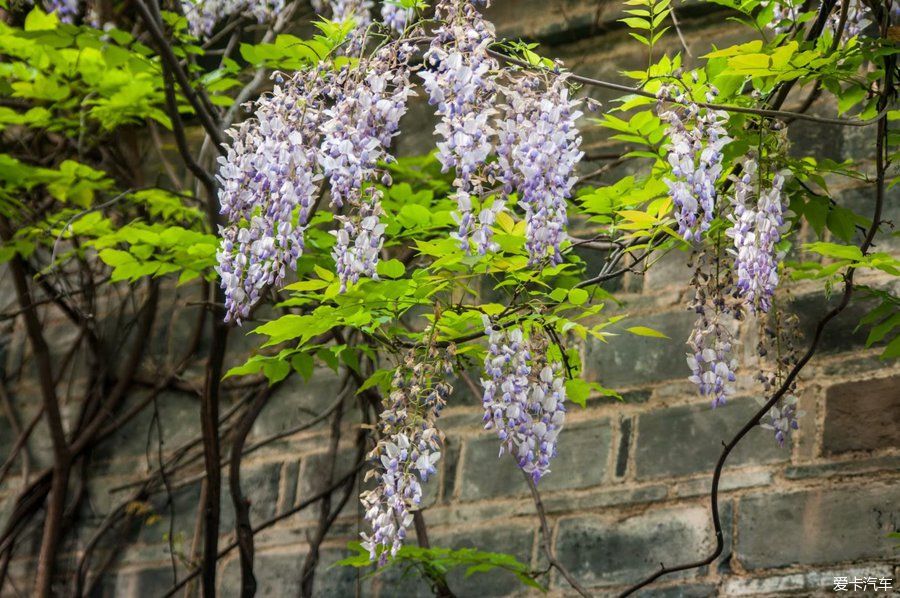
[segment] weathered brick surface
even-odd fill
[[[551,474],[542,480],[541,488],[547,490],[573,489],[597,485],[603,480],[606,472],[611,439],[611,429],[606,422],[594,422],[590,425],[565,428],[559,437],[559,453],[552,463]],[[507,454],[498,459],[498,441],[494,432],[485,432],[482,436],[468,441],[466,446],[461,495],[462,500],[474,500],[506,495],[527,493],[528,489],[521,471]]]
[[[739,501],[737,559],[748,569],[778,568],[794,564],[809,565],[849,562],[864,559],[889,559],[895,556],[894,547],[896,541],[886,537],[889,533],[900,529],[900,486],[861,487],[856,485],[836,490],[814,490],[784,494],[769,493],[747,496]]]
[[[557,544],[558,556],[583,583],[593,586],[626,584],[652,572],[663,561],[670,561],[674,557],[684,561],[702,558],[708,552],[712,536],[707,509],[700,506],[677,509],[662,509],[631,517],[615,520],[598,517],[579,517],[562,520],[559,525]]]
[[[692,405],[653,410],[638,417],[638,439],[635,459],[638,477],[678,476],[711,471],[722,450],[722,442],[734,435],[744,423],[760,406],[752,398],[739,398],[731,401],[724,406],[712,409],[706,404]],[[753,430],[729,457],[729,464],[756,464],[788,459],[789,454],[772,441],[771,432],[758,428]]]
[[[900,376],[856,381],[829,387],[826,397],[826,416],[824,432],[824,451],[831,454],[857,450],[873,450],[883,448],[900,448]]]
[[[586,376],[609,387],[631,386],[685,377],[690,374],[686,363],[683,341],[689,334],[695,318],[685,309],[640,318],[640,324],[654,329],[668,336],[670,340],[626,334],[616,338],[614,343],[603,343],[594,339],[588,341],[585,359]]]

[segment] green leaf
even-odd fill
[[[295,371],[296,371],[302,376],[305,381],[309,381],[313,375],[314,367],[314,358],[306,353],[296,353],[291,359],[291,365]]]
[[[589,299],[589,294],[586,290],[579,288],[573,288],[568,291],[568,301],[574,305],[581,305],[585,303]]]
[[[892,359],[900,357],[900,335],[898,335],[890,342],[882,353],[879,359],[885,360]]]
[[[658,331],[648,327],[644,326],[636,326],[625,329],[629,332],[638,336],[651,337],[656,338],[669,339],[670,337]]]
[[[379,276],[383,276],[387,278],[391,278],[395,279],[403,276],[405,272],[405,267],[402,262],[396,259],[392,259],[388,260],[382,260],[377,263],[377,272]]]
[[[841,245],[833,243],[823,242],[816,242],[803,245],[804,249],[811,252],[827,257],[857,261],[863,260],[863,256],[859,247],[851,245]]]

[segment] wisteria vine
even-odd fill
[[[327,186],[336,225],[332,252],[341,294],[365,278],[376,279],[385,233],[380,183],[390,185],[390,175],[380,165],[393,161],[391,146],[418,79],[436,115],[437,157],[445,172],[452,172],[458,229],[452,235],[465,251],[485,256],[500,250],[492,234],[499,213],[520,208],[526,225],[524,247],[531,268],[562,264],[567,235],[567,205],[577,181],[576,167],[583,157],[578,126],[580,102],[561,63],[539,78],[514,65],[502,67],[488,50],[497,41],[494,29],[471,0],[446,0],[436,5],[437,28],[430,32],[416,22],[414,11],[389,2],[381,6],[385,29],[393,32],[367,57],[371,2],[334,2],[315,5],[336,19],[353,18],[357,24],[343,52],[359,58],[338,68],[328,61],[294,76],[276,75],[275,89],[256,103],[253,117],[236,127],[219,172],[221,206],[228,223],[223,227],[219,263],[229,320],[244,321],[267,287],[281,285],[303,251],[305,231]],[[725,404],[736,390],[738,361],[734,353],[736,326],[748,313],[762,318],[769,312],[778,281],[785,221],[784,175],[777,171],[778,151],[744,156],[731,174],[725,173],[724,154],[730,142],[728,114],[697,103],[681,84],[666,83],[657,92],[660,119],[668,127],[663,176],[680,238],[697,249],[716,221],[730,223],[712,253],[701,253],[693,281],[696,323],[687,341],[690,379],[715,408]],[[371,457],[376,486],[360,496],[373,533],[363,535],[364,545],[382,564],[399,551],[441,451],[441,436],[435,422],[451,390],[441,378],[454,374],[453,360],[429,346],[425,360],[412,351],[396,370]],[[496,430],[501,447],[536,484],[548,473],[566,417],[566,372],[548,335],[540,328],[502,325],[485,316],[482,329],[488,341],[481,384],[485,429]],[[781,445],[798,426],[796,398],[791,394],[771,410],[768,425]],[[421,65],[412,65],[416,47],[409,38],[432,35]],[[705,104],[716,102],[718,89],[705,85]],[[720,190],[726,180],[733,188],[729,195]],[[774,174],[763,183],[762,168]]]

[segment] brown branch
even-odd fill
[[[320,514],[315,536],[309,541],[309,550],[303,564],[301,575],[300,595],[304,598],[311,598],[313,594],[313,587],[315,576],[315,572],[319,559],[319,549],[330,527],[331,499],[330,495],[323,498],[320,504]],[[327,470],[323,475],[326,486],[333,483],[335,464],[336,464],[341,434],[341,421],[343,414],[343,401],[336,408],[332,421]]]
[[[31,306],[22,313],[37,366],[44,413],[47,418],[54,455],[50,493],[39,556],[34,591],[35,596],[47,597],[51,596],[51,585],[65,505],[71,459],[71,453],[67,443],[55,387],[50,352],[42,331],[42,327],[35,308],[32,293],[27,281],[22,258],[16,255],[8,262],[20,307]],[[5,244],[13,238],[8,219],[0,216],[0,237]]]
[[[542,500],[538,488],[531,476],[527,472],[522,471],[531,492],[540,523],[543,550],[551,567],[555,568],[579,595],[586,597],[592,596],[575,578],[568,570],[558,559],[552,546],[552,539],[550,530]]]
[[[360,456],[355,467],[326,489],[314,495],[288,510],[264,522],[251,531],[254,535],[269,528],[314,504],[347,483],[353,480],[362,467],[364,462]],[[182,580],[167,591],[163,598],[171,597],[189,582],[201,574],[202,568],[197,568],[190,573]],[[224,557],[238,546],[237,541],[232,541],[216,555],[216,560]]]
[[[253,425],[265,406],[271,394],[270,388],[265,388],[257,396],[249,408],[240,419],[234,434],[229,467],[229,484],[231,497],[235,513],[235,530],[239,551],[240,567],[241,573],[240,594],[241,598],[251,598],[256,594],[257,584],[253,569],[254,553],[254,542],[250,517],[250,502],[243,495],[241,489],[240,474],[241,462],[247,437]]]
[[[225,154],[222,146],[224,141],[218,124],[214,118],[211,107],[204,105],[201,94],[192,86],[184,70],[180,64],[160,27],[159,23],[144,0],[136,0],[134,3],[143,22],[156,45],[165,71],[166,67],[174,76],[184,95],[193,108],[206,132],[214,142],[220,153]]]

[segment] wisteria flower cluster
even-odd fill
[[[734,225],[725,232],[733,241],[734,269],[737,275],[737,291],[746,301],[752,311],[768,312],[771,303],[771,298],[778,283],[778,263],[784,254],[777,249],[784,227],[784,202],[781,194],[785,179],[779,172],[774,175],[768,188],[759,189],[760,181],[757,160],[751,157],[743,160],[741,176],[734,180],[734,212],[730,218]]]
[[[489,349],[484,361],[485,376],[482,380],[485,429],[495,429],[501,441],[500,455],[506,452],[513,456],[519,466],[537,482],[550,471],[549,466],[557,451],[557,439],[565,421],[565,408],[566,393],[561,363],[549,361],[547,354],[548,341],[545,336],[536,332],[526,339],[523,330],[517,327],[506,330],[498,328],[485,315],[484,326],[489,339]]]
[[[735,371],[737,367],[737,360],[732,356],[733,337],[720,318],[717,311],[709,316],[704,313],[697,320],[687,343],[692,350],[687,357],[687,363],[692,372],[689,378],[698,388],[701,395],[712,399],[712,407],[722,406],[734,393]]]
[[[734,337],[729,324],[735,319],[740,318],[741,311],[740,304],[728,292],[732,285],[729,270],[721,267],[721,255],[717,252],[711,256],[702,252],[698,257],[698,263],[691,281],[695,294],[689,306],[698,316],[687,342],[690,351],[687,355],[687,363],[691,371],[689,378],[697,387],[700,394],[710,399],[713,407],[723,406],[733,394],[738,363],[733,354]]]
[[[701,108],[676,87],[667,85],[661,87],[657,95],[665,103],[674,102],[660,112],[660,118],[668,124],[668,162],[672,169],[673,179],[664,179],[674,204],[679,233],[688,242],[699,240],[702,233],[708,230],[715,213],[717,197],[716,183],[722,172],[722,149],[730,140],[725,129],[728,116],[726,112]],[[707,102],[713,102],[718,94],[717,88],[711,86],[706,95]]]
[[[413,47],[399,42],[399,49],[383,48],[358,69],[332,72],[328,65],[296,74],[285,85],[279,80],[272,94],[259,100],[254,117],[231,132],[234,141],[220,161],[220,204],[229,224],[223,228],[218,268],[226,296],[227,320],[242,321],[267,285],[280,285],[303,251],[304,232],[320,189],[320,179],[328,178],[333,205],[344,210],[336,216],[338,226],[333,254],[343,289],[363,276],[374,276],[383,240],[384,225],[380,221],[380,195],[371,184],[377,177],[376,164],[393,159],[387,151],[412,92],[408,62]]]
[[[756,377],[766,394],[778,391],[788,378],[788,374],[796,365],[800,355],[796,342],[801,336],[799,329],[799,317],[794,313],[786,313],[773,307],[759,323],[759,339],[756,351],[761,359],[760,369]],[[776,442],[782,447],[790,437],[791,433],[799,428],[799,418],[805,414],[797,409],[798,401],[796,394],[798,385],[798,378],[794,377],[786,388],[782,397],[769,411],[766,415],[768,421],[761,423],[762,427],[773,431]],[[761,398],[757,398],[761,404],[765,401]]]
[[[496,40],[493,26],[481,16],[472,3],[451,1],[438,4],[438,10],[445,22],[437,31],[434,39],[424,58],[427,68],[420,73],[430,104],[436,107],[436,113],[441,119],[434,132],[443,139],[437,145],[438,157],[445,171],[455,170],[454,186],[459,216],[459,228],[456,236],[467,251],[472,236],[481,254],[497,249],[491,239],[491,227],[498,212],[503,209],[503,202],[498,200],[484,207],[476,218],[473,209],[473,199],[483,192],[483,168],[492,152],[494,132],[492,119],[496,112],[494,105],[498,90],[494,74],[498,67],[497,61],[489,56],[488,47]]]
[[[318,192],[318,181],[322,178],[316,168],[316,149],[320,136],[319,128],[323,113],[323,95],[330,79],[327,69],[297,72],[290,80],[277,73],[274,92],[258,100],[254,116],[229,132],[233,140],[225,156],[219,158],[219,202],[228,222],[220,231],[222,240],[218,254],[218,270],[225,290],[226,320],[240,322],[249,315],[250,307],[255,304],[266,286],[282,284],[288,269],[292,269],[303,250],[304,231]]]
[[[259,1],[241,0],[181,0],[182,10],[188,22],[189,31],[195,36],[209,36],[218,22],[227,17],[239,14],[245,14],[255,19],[260,23],[272,21],[278,13],[284,9],[285,0],[263,0]]]
[[[382,5],[381,11],[382,21],[389,28],[399,33],[403,33],[408,25],[412,22],[415,15],[414,9],[409,8],[405,8],[395,1],[387,0]]]
[[[375,488],[362,493],[360,498],[365,510],[365,517],[372,527],[372,535],[362,533],[363,546],[369,550],[371,558],[383,565],[389,556],[394,557],[401,547],[413,518],[413,512],[419,508],[423,494],[422,484],[436,473],[436,464],[440,458],[443,436],[434,424],[452,391],[452,386],[446,380],[453,372],[453,348],[443,351],[430,348],[426,355],[418,358],[412,351],[395,372],[387,405],[381,414],[378,428],[380,437],[368,458],[377,466],[367,472],[365,480],[376,479]]]
[[[78,17],[81,9],[79,0],[44,0],[44,9],[49,13],[55,13],[59,19],[61,23],[72,24]]]
[[[577,179],[573,172],[584,153],[579,150],[581,139],[575,121],[583,114],[576,109],[579,102],[570,98],[565,75],[560,75],[544,86],[538,79],[525,77],[514,81],[505,91],[507,103],[503,106],[504,118],[498,126],[498,177],[504,184],[503,193],[519,192],[519,203],[526,215],[526,245],[531,265],[537,265],[549,255],[552,265],[561,263],[560,243],[565,239],[567,221],[567,200]]]
[[[324,111],[323,140],[319,153],[319,162],[330,182],[332,205],[339,208],[347,205],[349,212],[336,217],[341,227],[334,233],[337,240],[333,253],[343,291],[362,276],[377,278],[376,268],[383,241],[384,224],[380,222],[380,191],[370,184],[375,179],[377,162],[392,160],[388,150],[392,139],[399,131],[399,122],[407,109],[407,101],[414,93],[411,87],[408,61],[414,49],[411,45],[401,44],[399,49],[383,48],[376,53],[366,69],[358,71],[343,70],[339,77],[352,80],[341,85],[334,105]],[[361,72],[366,76],[355,81],[353,75]]]
[[[773,406],[767,415],[770,421],[759,424],[763,427],[774,431],[775,439],[778,444],[783,447],[786,441],[790,436],[792,432],[799,429],[798,417],[804,414],[797,411],[797,405],[798,401],[797,397],[791,394],[784,398],[780,403]]]

